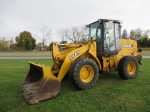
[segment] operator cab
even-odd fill
[[[100,19],[99,20],[88,25],[89,31],[89,39],[91,39],[91,37],[96,37],[97,49],[97,56],[99,57],[104,56],[108,56],[115,55],[119,52],[121,48],[120,44],[121,32],[120,34],[121,30],[121,21],[116,20]]]

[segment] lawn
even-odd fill
[[[61,84],[61,89],[57,96],[51,99],[46,100],[34,105],[28,105],[25,101],[20,89],[19,86],[25,78],[29,69],[28,59],[14,59],[12,60],[0,60],[0,112],[35,112],[39,111],[44,112],[126,112],[124,111],[133,112],[150,112],[150,66],[149,68],[150,59],[143,59],[142,64],[139,69],[139,73],[136,79],[128,80],[122,80],[119,76],[117,72],[106,74],[100,74],[99,79],[93,88],[86,90],[78,90],[70,83],[69,79],[64,79]],[[45,65],[52,66],[53,61],[49,59],[32,59],[31,61],[38,63],[44,63]]]

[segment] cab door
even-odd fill
[[[103,27],[105,27],[104,34],[104,55],[107,56],[113,55],[117,54],[120,50],[121,46],[120,45],[120,37],[119,39],[120,34],[119,31],[120,33],[119,24],[120,23],[113,23],[113,21],[108,21],[110,22],[105,22],[105,26]]]

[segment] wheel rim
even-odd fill
[[[136,69],[136,64],[134,62],[130,62],[128,65],[128,72],[131,76],[132,75],[135,73]]]
[[[93,68],[89,65],[86,65],[82,67],[80,71],[80,78],[84,83],[88,83],[92,81],[90,80],[92,80],[94,76],[94,72]]]

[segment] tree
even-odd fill
[[[79,43],[80,39],[80,29],[77,27],[73,27],[69,30],[71,30],[71,35],[73,35],[67,38],[73,42],[78,41]]]
[[[13,38],[11,38],[9,42],[10,42],[9,47],[11,50],[17,50],[16,47],[15,43]]]
[[[150,32],[149,30],[143,30],[140,28],[135,29],[133,31],[133,28],[130,32],[130,38],[136,40],[141,40],[143,37],[144,36],[149,34]]]
[[[71,36],[71,29],[67,28],[61,28],[63,29],[59,29],[57,32],[60,38],[61,38],[61,42],[59,43],[66,43],[67,41]]]
[[[150,40],[149,38],[147,43],[148,47],[150,47]]]
[[[85,44],[88,43],[88,38],[87,31],[87,27],[84,26],[80,26],[80,35],[81,39],[80,37],[80,42]]]
[[[136,31],[132,30],[130,32],[130,39],[134,39],[135,37],[135,32]]]
[[[122,33],[122,38],[127,38],[127,30],[125,28]]]
[[[57,32],[58,36],[61,38],[61,42],[63,42],[67,40],[66,36],[66,32],[67,30],[63,28],[61,30],[60,28]]]
[[[150,40],[148,38],[149,32],[150,34],[150,30],[143,30],[140,28],[135,29],[133,31],[133,28],[130,32],[130,38],[136,40],[137,40],[138,46],[141,47],[146,47],[150,46]]]
[[[0,51],[6,51],[10,50],[8,46],[9,42],[10,41],[5,41],[7,40],[3,37],[4,38],[0,38]]]
[[[44,26],[43,27],[39,29],[41,33],[40,35],[37,35],[41,41],[44,49],[45,51],[47,42],[51,37],[52,33],[52,29],[48,29],[48,27]]]
[[[77,26],[79,27],[73,27],[69,30],[71,30],[71,35],[68,39],[74,42],[77,41],[80,43],[85,42],[86,38],[86,36],[85,27],[81,26]]]
[[[134,39],[136,40],[140,40],[141,39],[143,34],[143,30],[140,28],[138,28],[134,30],[135,35],[134,33]]]
[[[41,42],[40,42],[36,44],[36,48],[34,49],[39,50],[43,47],[41,46],[43,46]]]
[[[27,31],[24,31],[20,33],[19,36],[18,36],[15,38],[17,43],[17,45],[20,51],[21,50],[33,50],[36,46],[36,40],[32,37],[31,33]]]
[[[87,42],[87,38],[86,31],[85,33],[86,28],[82,26],[73,26],[75,27],[67,28],[63,28],[58,30],[59,37],[62,39],[61,42],[70,41],[74,43],[76,41],[80,42],[78,43],[83,43]]]
[[[148,43],[148,36],[146,35],[144,35],[141,40],[142,40],[141,43],[142,41],[141,45],[142,43],[142,47],[147,47]]]

